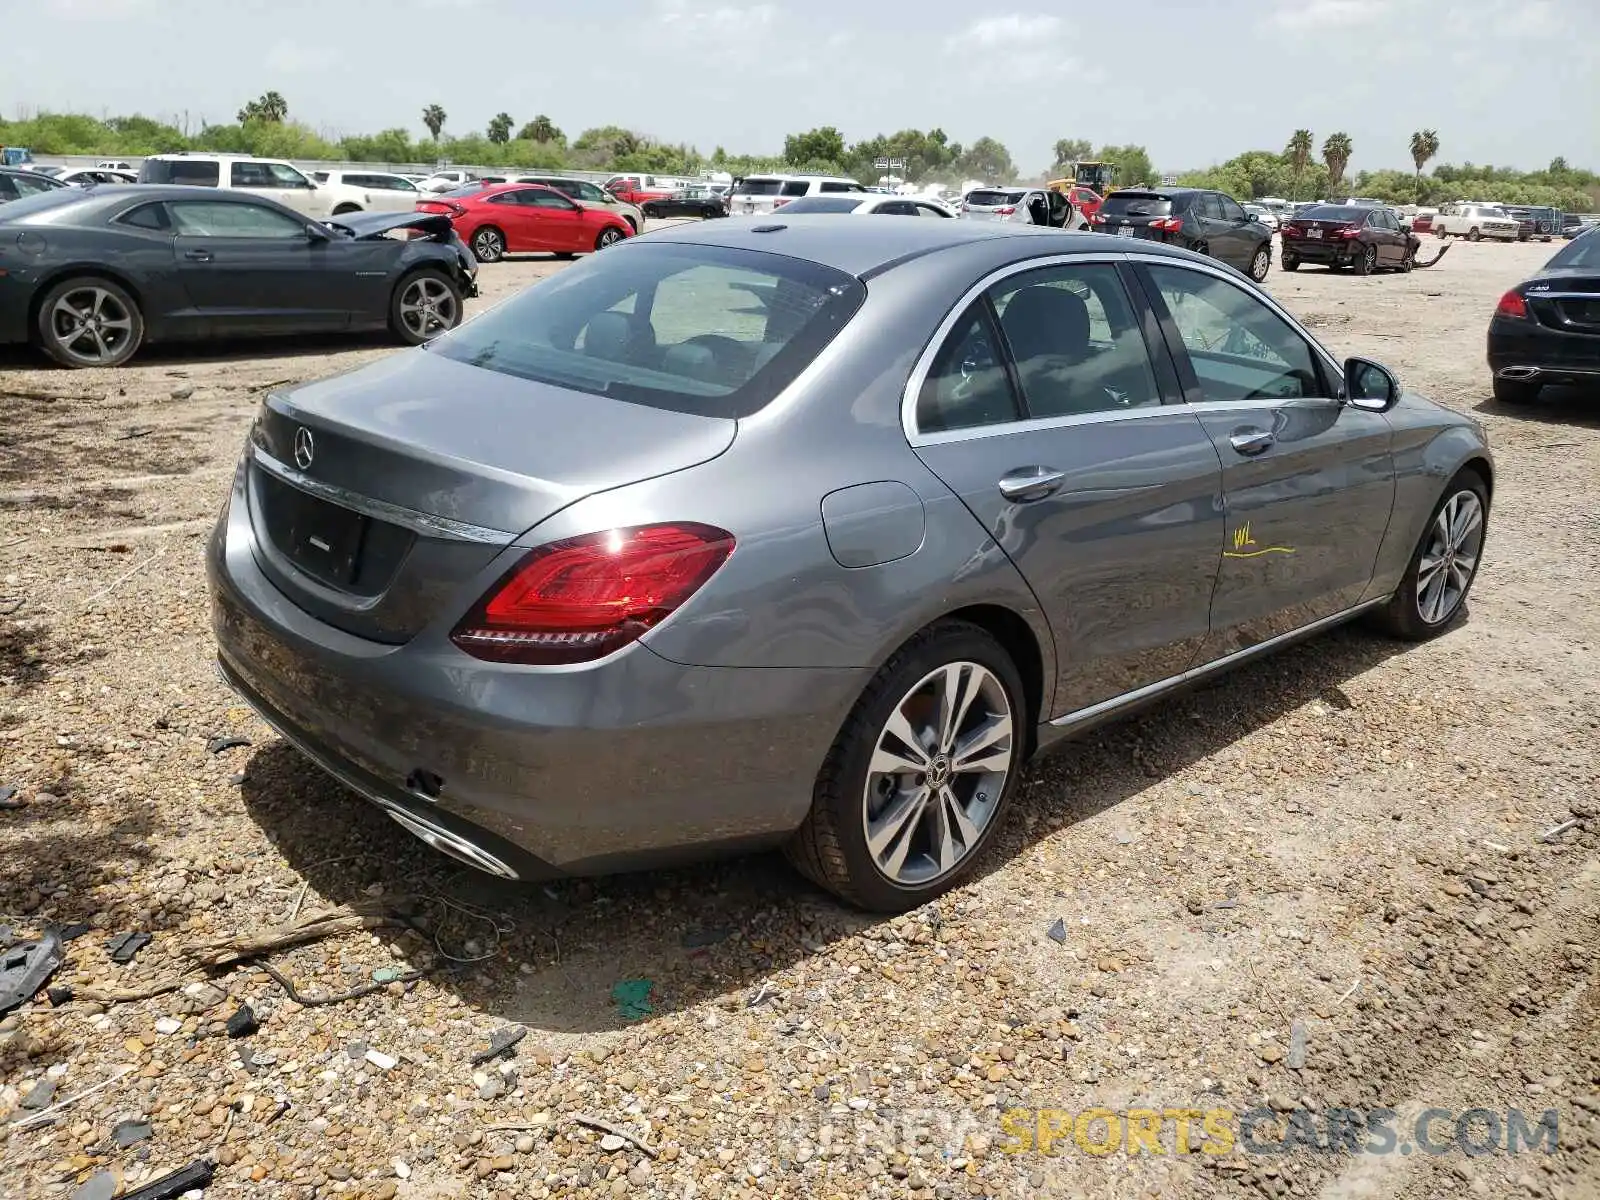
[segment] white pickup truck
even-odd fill
[[[1432,220],[1432,231],[1441,238],[1460,236],[1472,241],[1488,238],[1513,242],[1518,240],[1520,233],[1520,222],[1498,205],[1478,202],[1458,202],[1445,205]]]

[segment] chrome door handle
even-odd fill
[[[1015,502],[1028,502],[1046,498],[1058,490],[1066,477],[1065,471],[1043,466],[1031,466],[1010,471],[1000,479],[998,486],[1003,498]]]
[[[1242,455],[1251,456],[1259,455],[1275,444],[1276,438],[1272,432],[1259,430],[1237,433],[1230,437],[1230,443],[1235,450]]]
[[[203,262],[207,262],[211,261],[213,256],[210,251],[201,249],[191,249],[184,253],[185,259],[193,261]]]

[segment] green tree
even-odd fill
[[[953,164],[957,173],[964,177],[982,179],[989,182],[1002,183],[1010,181],[1016,177],[1017,169],[1006,147],[996,139],[987,136],[978,138]]]
[[[1424,166],[1439,153],[1440,141],[1436,131],[1430,129],[1413,132],[1410,139],[1410,152],[1415,168],[1416,178],[1419,184]]]
[[[1285,154],[1290,161],[1293,173],[1294,186],[1291,190],[1290,198],[1298,200],[1300,196],[1300,185],[1314,153],[1314,136],[1311,130],[1302,128],[1295,131],[1287,143]]]
[[[273,89],[265,93],[257,100],[250,101],[237,113],[237,120],[242,125],[252,122],[281,123],[287,119],[288,107],[284,97]]]
[[[1330,189],[1336,189],[1341,185],[1344,173],[1353,152],[1352,142],[1348,134],[1341,131],[1330,134],[1323,144],[1322,157],[1328,171]]]
[[[1137,145],[1103,145],[1095,156],[1097,160],[1112,163],[1117,167],[1117,186],[1132,186],[1142,183],[1151,186],[1159,185],[1160,179],[1145,147]]]
[[[429,131],[433,139],[437,143],[447,119],[446,111],[436,102],[425,107],[422,113],[422,122]]]
[[[407,130],[397,128],[382,131],[378,134],[343,138],[340,144],[341,157],[354,162],[408,163],[432,156],[433,151],[423,154],[414,149]]]
[[[795,166],[821,162],[838,164],[843,162],[845,155],[845,141],[837,128],[828,126],[786,136],[784,146],[784,158],[786,163]]]
[[[502,112],[491,119],[487,127],[486,134],[489,141],[498,144],[504,144],[510,141],[514,122],[508,113]]]
[[[1054,147],[1054,154],[1051,170],[1052,176],[1063,174],[1071,169],[1074,163],[1081,160],[1089,160],[1093,155],[1091,140],[1078,138],[1063,138],[1056,141]]]
[[[602,165],[612,165],[616,160],[636,155],[645,149],[648,141],[637,134],[618,126],[605,126],[584,131],[573,144],[574,149],[596,155]]]
[[[565,142],[565,136],[547,115],[539,114],[531,121],[524,125],[517,135],[517,139],[552,144]]]

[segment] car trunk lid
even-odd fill
[[[396,643],[409,639],[451,604],[467,604],[476,596],[456,596],[519,536],[572,502],[597,492],[690,467],[720,455],[732,442],[737,422],[643,406],[493,372],[417,350],[335,378],[268,395],[252,432],[247,468],[250,511],[260,565],[286,595],[321,619],[356,636]]]
[[[1526,300],[1540,323],[1570,332],[1600,335],[1600,271],[1579,271],[1540,278],[1523,289]]]

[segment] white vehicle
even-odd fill
[[[317,171],[312,174],[320,190],[327,193],[332,215],[362,211],[411,212],[424,195],[415,183],[397,174],[361,171]]]
[[[419,186],[424,191],[439,193],[456,189],[474,181],[477,177],[470,172],[458,169],[442,169],[427,177]]]
[[[1257,199],[1254,203],[1268,210],[1278,217],[1280,222],[1291,216],[1295,206],[1293,202],[1283,198],[1275,197],[1264,197]]]
[[[239,155],[178,153],[148,157],[144,160],[137,180],[141,183],[197,186],[244,192],[276,200],[310,219],[322,221],[332,214],[329,194],[319,189],[311,178],[287,162]]]
[[[78,168],[55,172],[54,177],[61,182],[71,185],[83,187],[104,184],[129,184],[137,182],[137,174],[131,171],[102,168]]]
[[[729,215],[770,214],[795,199],[806,196],[832,194],[867,194],[865,187],[855,180],[840,177],[762,174],[748,176],[735,183],[729,198]]]
[[[1520,237],[1520,222],[1498,205],[1479,202],[1458,202],[1444,206],[1432,222],[1432,230],[1438,237],[1461,236],[1470,241],[1477,241],[1484,238],[1514,242]]]
[[[136,174],[136,171],[129,162],[122,160],[102,160],[96,164],[96,168],[112,170]]]
[[[783,206],[784,215],[832,214],[851,215],[889,215],[952,219],[956,218],[956,212],[937,200],[924,196],[905,196],[887,193],[869,193],[864,196],[853,194],[819,194],[793,199]]]
[[[1053,189],[1018,185],[1005,187],[978,187],[967,192],[961,203],[960,216],[970,220],[999,221],[1032,224],[1072,231],[1088,229],[1089,225],[1082,213],[1064,194]]]
[[[1277,214],[1271,209],[1260,203],[1246,203],[1242,206],[1247,215],[1251,215],[1276,233],[1280,227],[1280,220]]]

